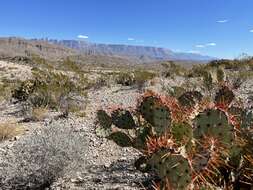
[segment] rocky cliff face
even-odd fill
[[[89,43],[84,41],[72,40],[63,40],[59,41],[55,40],[49,40],[49,42],[55,44],[64,46],[70,48],[75,49],[83,53],[91,55],[112,55],[132,57],[137,58],[143,61],[147,61],[168,60],[174,60],[197,61],[208,61],[212,59],[211,57],[198,54],[186,53],[180,53],[174,52],[168,49],[155,47],[140,46],[136,46],[111,44],[103,44]]]
[[[73,55],[78,54],[76,50],[54,44],[51,44],[47,42],[39,40],[28,40],[20,38],[10,37],[12,38],[0,38],[0,56],[2,57],[27,56],[38,55],[42,57],[46,57],[46,58],[55,60],[56,59],[71,55]]]

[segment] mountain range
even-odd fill
[[[13,37],[7,38],[0,38],[0,56],[2,57],[25,56],[29,57],[30,56],[37,55],[47,59],[56,60],[64,58],[69,56],[76,57],[90,63],[96,63],[98,59],[100,63],[107,63],[111,61],[116,63],[120,62],[128,64],[133,63],[133,64],[146,63],[153,63],[159,61],[178,61],[201,62],[207,62],[213,59],[212,57],[200,55],[201,54],[186,53],[182,53],[174,52],[170,50],[165,48],[142,46],[121,45],[113,44],[106,44],[92,43],[84,41],[78,40],[69,40],[35,39],[28,39]]]
[[[141,60],[142,62],[163,61],[167,60],[182,61],[209,61],[215,58],[212,57],[192,53],[174,52],[171,50],[164,48],[156,47],[142,46],[138,46],[118,44],[106,44],[92,43],[84,41],[78,40],[46,40],[50,43],[67,47],[73,49],[77,50],[82,53],[88,54],[101,55],[108,55],[112,56],[114,55],[126,57],[132,57]]]

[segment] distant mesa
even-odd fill
[[[198,54],[190,53],[174,52],[170,50],[165,48],[142,46],[125,45],[117,44],[106,44],[92,43],[82,40],[57,40],[45,38],[46,39],[28,39],[13,37],[7,38],[0,38],[0,53],[1,57],[6,56],[6,57],[17,56],[30,56],[34,54],[39,55],[45,58],[50,59],[60,59],[67,56],[77,56],[77,55],[85,57],[90,56],[98,56],[109,59],[115,59],[128,60],[125,62],[142,63],[147,63],[151,62],[172,60],[173,61],[184,61],[207,62],[216,58],[211,57]]]

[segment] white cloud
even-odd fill
[[[206,46],[216,46],[218,44],[214,43],[207,43]]]
[[[252,33],[253,33],[253,29],[249,31],[251,32]]]
[[[78,35],[77,37],[81,39],[88,39],[89,37],[85,35]]]
[[[199,48],[204,48],[205,46],[206,45],[199,44],[194,47]]]
[[[129,36],[128,41],[134,41],[135,39],[130,37]]]
[[[218,20],[215,22],[220,23],[226,23],[230,20],[224,19],[226,20]]]

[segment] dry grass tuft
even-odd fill
[[[47,108],[43,107],[35,107],[34,109],[33,107],[32,114],[32,118],[36,121],[43,121],[48,115],[49,110]]]
[[[24,130],[21,126],[14,122],[10,121],[6,122],[0,123],[0,142],[6,140],[10,139],[14,137],[23,133],[24,131]]]

